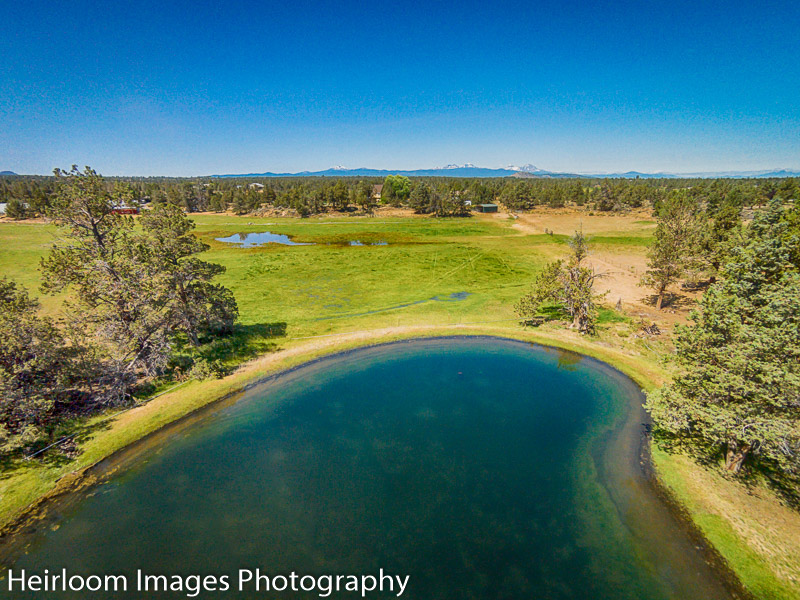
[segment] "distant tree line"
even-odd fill
[[[239,214],[249,214],[268,209],[290,209],[302,216],[332,212],[360,211],[369,214],[379,205],[411,208],[419,213],[443,216],[468,214],[471,206],[483,203],[499,203],[511,211],[529,210],[539,206],[558,208],[571,205],[588,207],[599,212],[623,211],[638,208],[658,208],[674,190],[683,190],[700,205],[713,207],[726,203],[742,207],[761,206],[776,196],[797,197],[800,184],[796,179],[672,179],[468,178],[428,177],[411,179],[398,175],[389,175],[385,179],[340,177],[230,178],[106,178],[105,185],[110,189],[121,188],[132,201],[176,205],[189,212],[224,212],[229,210]],[[14,219],[46,215],[56,188],[54,177],[2,176],[0,180],[0,202],[7,203],[6,214]],[[380,195],[376,190],[383,185]]]

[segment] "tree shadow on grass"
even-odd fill
[[[265,353],[275,351],[277,347],[276,340],[286,336],[287,326],[286,322],[275,322],[245,325],[239,324],[234,325],[232,332],[225,336],[216,337],[199,347],[199,354],[208,361],[216,361],[231,366]]]
[[[521,319],[521,324],[524,326],[538,327],[546,322],[564,320],[569,318],[564,309],[558,306],[541,306],[535,315]]]
[[[171,365],[168,369],[168,374],[172,373],[172,368],[176,366],[182,370],[189,367],[198,359],[224,363],[229,366],[233,366],[259,354],[274,350],[276,346],[275,340],[286,336],[287,326],[285,322],[246,324],[235,323],[229,331],[214,333],[206,333],[200,336],[200,345],[195,347],[189,344],[187,338],[181,335],[176,337],[170,358]],[[148,394],[155,390],[148,390]]]
[[[0,456],[0,480],[8,478],[14,473],[27,465],[43,466],[57,468],[68,464],[75,460],[81,453],[81,445],[90,439],[97,432],[109,429],[113,420],[113,414],[106,417],[95,419],[72,419],[67,423],[62,423],[59,427],[56,434],[49,438],[43,438],[38,443],[26,448],[24,452],[17,454]]]

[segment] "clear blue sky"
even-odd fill
[[[693,171],[800,167],[800,5],[796,2],[715,1],[553,2],[349,2],[283,2],[55,1],[5,2],[0,15],[0,170],[47,174],[55,167],[90,164],[104,174],[185,175],[240,172],[318,170],[335,165],[409,169],[468,162],[484,166],[532,163],[551,171]]]

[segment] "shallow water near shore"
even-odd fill
[[[87,574],[127,573],[134,583],[136,569],[155,574],[227,574],[235,584],[237,569],[246,568],[270,573],[357,574],[385,571],[411,577],[404,597],[425,600],[477,598],[495,599],[568,598],[647,599],[732,598],[684,527],[652,489],[640,457],[644,417],[641,393],[632,381],[602,363],[569,352],[492,338],[449,338],[384,345],[321,360],[254,387],[235,401],[225,403],[130,454],[120,470],[77,502],[66,503],[51,527],[38,531],[12,567],[40,573],[45,569]],[[319,593],[238,593],[234,591],[200,594],[204,597],[317,598]],[[48,598],[127,597],[97,592],[90,595],[47,593]],[[186,597],[175,592],[145,597]],[[33,594],[0,594],[4,597],[37,597]]]

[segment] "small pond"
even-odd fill
[[[644,420],[641,392],[633,382],[605,364],[575,354],[494,338],[444,338],[378,346],[320,360],[265,382],[139,444],[100,467],[106,482],[53,508],[50,519],[31,538],[24,554],[4,559],[18,570],[66,569],[81,573],[119,573],[228,574],[234,579],[238,568],[261,569],[263,573],[358,574],[385,571],[411,576],[403,598],[421,600],[642,599],[731,599],[695,541],[654,491],[640,460]],[[208,598],[318,598],[317,593],[250,593],[201,593]],[[51,594],[46,598],[183,598],[185,594]],[[360,594],[334,593],[330,598],[354,598]],[[392,598],[392,594],[367,594],[372,598]]]
[[[317,245],[313,242],[295,242],[288,235],[269,232],[266,232],[233,234],[226,237],[215,238],[216,241],[235,245],[242,248],[251,248],[273,243],[277,244],[293,246],[300,246]],[[341,242],[342,245],[357,246],[383,246],[388,245],[388,242],[383,240],[375,241],[364,241],[357,239]]]
[[[314,243],[304,243],[292,241],[288,235],[272,233],[268,232],[251,233],[243,234],[245,233],[233,234],[227,237],[215,238],[218,241],[233,244],[245,248],[256,247],[271,243],[293,246],[297,246],[314,245]]]

